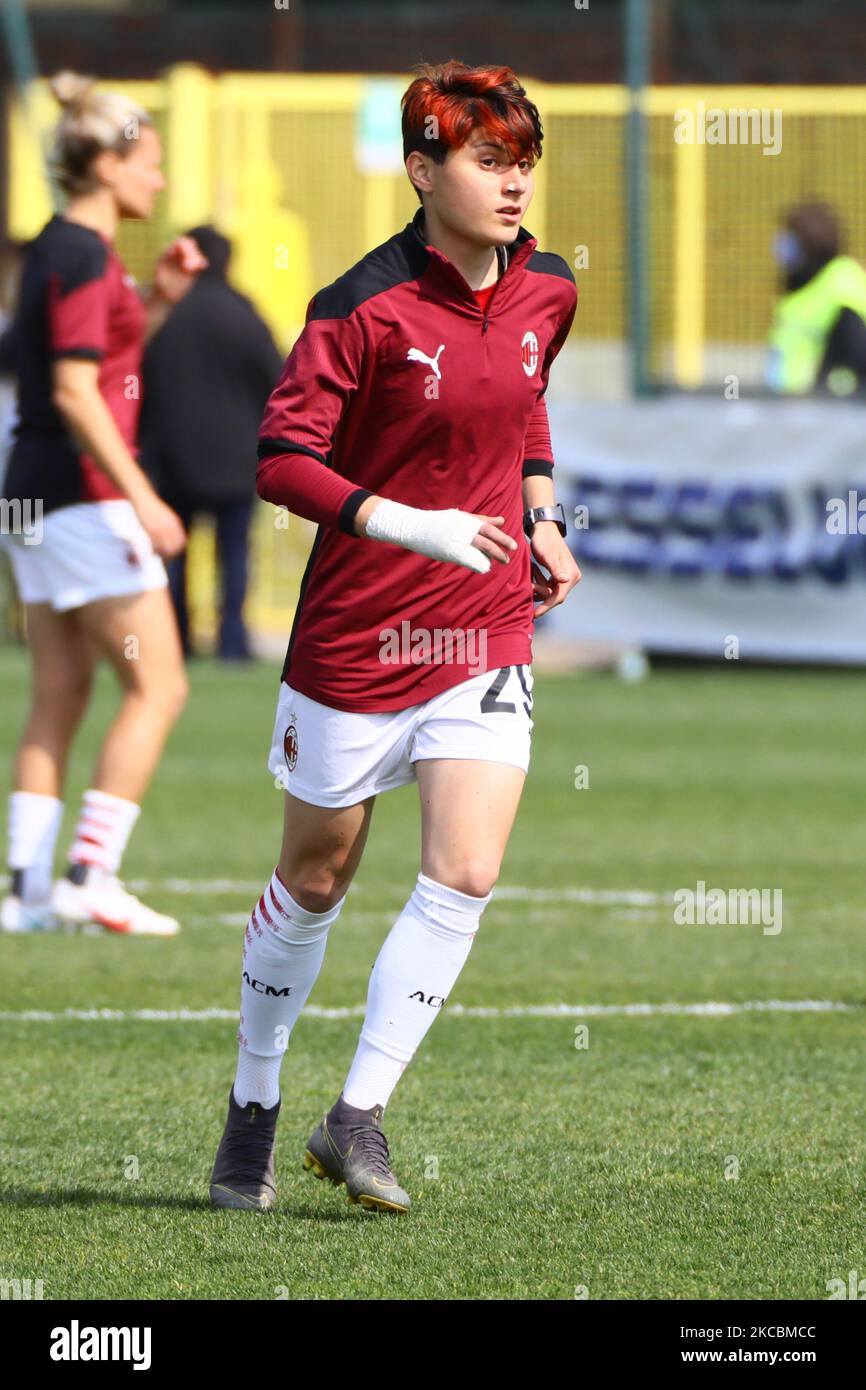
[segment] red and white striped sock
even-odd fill
[[[252,1100],[269,1109],[280,1099],[279,1080],[280,1068],[291,1032],[316,981],[324,958],[329,930],[344,908],[345,896],[324,913],[310,913],[296,902],[275,870],[270,884],[252,912],[244,937],[238,1063],[234,1089],[235,1102],[242,1107]]]
[[[138,804],[99,790],[89,789],[84,794],[82,807],[69,857],[71,864],[85,864],[110,875],[117,872],[130,835],[140,813]]]

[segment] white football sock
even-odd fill
[[[325,953],[329,928],[341,913],[346,896],[324,913],[311,913],[297,904],[275,871],[269,885],[252,912],[244,935],[238,1065],[234,1088],[235,1101],[243,1107],[253,1099],[268,1109],[279,1100],[279,1072],[291,1032],[318,976]]]
[[[109,875],[116,874],[131,833],[140,813],[140,807],[135,803],[99,790],[91,789],[84,792],[82,807],[69,856],[70,863],[89,865]]]
[[[44,902],[50,897],[52,878],[54,849],[62,818],[63,804],[58,798],[16,790],[9,796],[8,823],[8,867],[13,875],[21,874],[20,896],[22,901],[30,905]]]
[[[270,1109],[280,1100],[279,1080],[279,1071],[282,1057],[265,1057],[254,1054],[239,1046],[236,1074],[233,1086],[233,1092],[236,1103],[243,1107],[252,1101],[257,1103],[264,1109]]]
[[[452,889],[420,873],[413,893],[385,941],[371,973],[365,1018],[357,1050],[341,1094],[348,1104],[367,1110],[376,1105],[386,1106],[393,1089],[441,1009],[468,956],[483,910],[492,896],[474,897]]]

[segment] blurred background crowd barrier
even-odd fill
[[[721,659],[866,664],[866,514],[857,510],[866,493],[863,403],[794,399],[727,399],[677,393],[633,402],[627,410],[606,402],[559,402],[550,415],[558,442],[559,495],[565,506],[592,601],[562,605],[551,613],[545,631],[561,641]]]

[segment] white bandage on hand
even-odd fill
[[[491,559],[471,543],[484,523],[471,514],[458,509],[430,510],[416,508],[384,498],[375,508],[366,521],[365,534],[367,538],[391,543],[435,559],[457,563],[480,573],[489,572]]]

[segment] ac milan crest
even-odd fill
[[[535,373],[538,363],[538,341],[536,335],[531,331],[527,331],[523,337],[521,345],[521,359],[523,368],[528,377]]]
[[[284,736],[284,754],[287,767],[290,772],[294,770],[297,762],[298,752],[298,733],[295,724],[290,724],[287,729]]]

